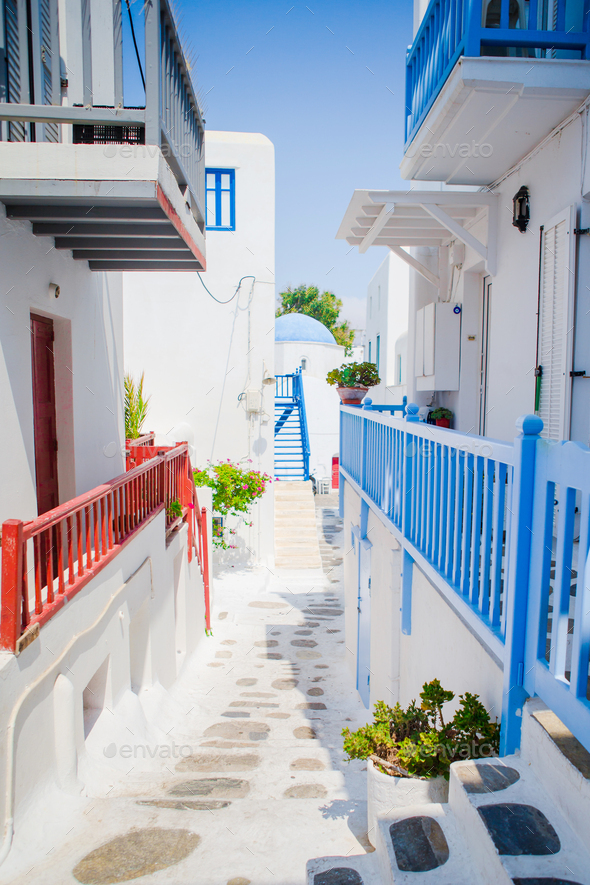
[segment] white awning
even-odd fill
[[[393,191],[355,190],[336,236],[359,248],[359,252],[364,253],[371,245],[387,247],[438,286],[439,279],[424,268],[403,247],[429,246],[433,247],[444,246],[458,240],[471,248],[484,259],[487,272],[494,276],[496,269],[495,239],[497,219],[497,196],[491,193],[451,191]],[[469,231],[474,224],[487,216],[487,242],[483,242]]]

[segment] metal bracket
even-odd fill
[[[577,235],[586,235],[590,234],[590,228],[579,229],[575,228],[577,229],[574,229],[574,234]]]

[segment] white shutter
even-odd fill
[[[574,331],[573,327],[575,279],[575,206],[571,206],[554,217],[544,228],[541,246],[541,268],[538,338],[538,362],[541,367],[539,414],[544,423],[543,436],[552,439],[569,439],[571,406],[571,376]]]

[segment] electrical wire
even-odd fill
[[[145,92],[146,86],[145,79],[142,67],[135,33],[130,5],[130,0],[126,0],[126,4],[128,12],[130,27],[137,60],[140,74],[144,90]]]
[[[213,300],[220,304],[228,304],[235,298],[239,291],[243,280],[247,279],[251,279],[254,281],[252,285],[256,282],[255,276],[251,275],[246,275],[242,277],[239,281],[235,291],[233,295],[227,301],[222,301],[216,298],[207,287],[204,282],[200,273],[196,274],[199,278],[201,283],[207,292]]]

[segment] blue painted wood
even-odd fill
[[[566,28],[566,0],[555,0],[555,22],[539,21],[537,0],[530,0],[528,27],[509,28],[509,0],[502,1],[500,27],[482,27],[482,0],[431,0],[406,58],[406,150],[416,135],[430,109],[461,56],[478,57],[485,55],[488,46],[509,47],[538,58],[548,57],[546,50],[556,49],[567,50],[572,58],[580,50],[583,59],[588,58],[590,36],[584,15],[584,31],[576,32]]]
[[[474,458],[472,525],[471,524],[471,549],[469,583],[469,590],[470,602],[474,605],[479,606],[480,586],[480,557],[482,522],[483,488],[483,459],[480,455]]]
[[[578,577],[574,617],[575,625],[572,647],[571,688],[577,698],[585,699],[587,694],[588,674],[588,665],[590,654],[590,562],[588,558],[588,553],[590,541],[590,493],[584,489],[581,494],[580,511],[580,529],[578,559]]]
[[[412,617],[412,593],[413,571],[414,560],[407,549],[402,549],[402,576],[401,599],[401,630],[404,635],[411,635]]]
[[[512,536],[509,554],[508,573],[508,584],[504,593],[504,606],[506,610],[506,623],[501,748],[501,755],[513,753],[519,747],[523,704],[527,694],[522,685],[522,675],[524,666],[530,562],[532,540],[533,502],[537,445],[543,425],[542,420],[536,416],[530,415],[519,419],[521,432],[515,440],[514,479]]]

